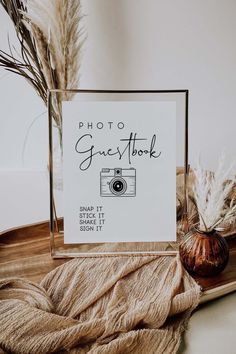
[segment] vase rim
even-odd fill
[[[194,226],[193,229],[194,230],[199,233],[201,234],[210,235],[215,233],[218,232],[214,229],[210,231],[205,231],[201,230],[196,226]]]

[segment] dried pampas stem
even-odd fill
[[[236,206],[233,199],[228,207],[227,207],[225,203],[229,195],[229,194],[236,182],[236,177],[231,178],[233,165],[225,169],[225,156],[222,154],[219,160],[218,168],[215,173],[204,170],[199,161],[197,168],[194,169],[195,181],[193,188],[194,199],[196,204],[199,216],[199,229],[202,231],[209,232],[219,227],[221,223],[226,222],[236,217]]]
[[[80,1],[76,0],[28,0],[27,5],[27,11],[22,11],[25,20],[27,20],[42,32],[43,37],[46,41],[48,47],[48,51],[44,53],[42,51],[40,54],[41,61],[49,62],[52,71],[50,81],[52,88],[63,89],[72,89],[78,87],[79,75],[79,59],[80,51],[83,41],[78,41],[82,36],[82,32],[79,28],[79,24],[82,17],[80,11]],[[69,99],[69,97],[63,97],[63,99]]]
[[[33,86],[44,102],[47,106],[47,93],[48,89],[70,89],[78,87],[79,79],[79,63],[81,48],[83,43],[80,22],[82,18],[80,8],[80,0],[0,0],[1,4],[13,22],[21,48],[20,56],[14,55],[10,47],[10,54],[0,50],[0,65],[7,70],[22,76]],[[70,99],[72,95],[62,95],[58,94],[54,103],[53,109],[55,122],[61,134],[61,106],[62,100]]]

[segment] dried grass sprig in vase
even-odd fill
[[[227,242],[218,232],[223,230],[224,223],[235,223],[236,213],[236,205],[233,198],[227,205],[226,201],[228,200],[231,191],[236,182],[236,178],[229,177],[232,173],[232,166],[225,169],[225,159],[223,154],[219,160],[218,167],[215,173],[204,170],[199,163],[197,168],[194,171],[195,178],[193,188],[194,203],[197,209],[199,220],[197,227],[193,227],[180,244],[179,249],[181,259],[185,267],[190,272],[202,276],[211,276],[219,274],[225,267],[228,263],[229,253]]]
[[[14,25],[16,33],[20,46],[20,51],[19,55],[9,44],[9,53],[0,50],[0,65],[7,70],[22,76],[30,83],[47,106],[47,93],[48,89],[69,89],[78,87],[79,77],[79,63],[81,48],[84,40],[80,24],[82,18],[81,13],[80,0],[0,0],[0,3],[8,14]],[[62,100],[71,98],[58,94],[53,105],[53,117],[58,130],[61,142],[62,130],[61,107]]]

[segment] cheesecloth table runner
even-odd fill
[[[176,353],[180,343],[182,333],[186,327],[191,313],[198,304],[200,296],[200,288],[182,267],[178,256],[171,257],[149,256],[143,257],[130,257],[83,258],[74,259],[50,272],[39,285],[33,283],[23,279],[5,279],[0,282],[0,346],[2,352],[35,354],[56,352],[63,353],[83,353],[97,354],[130,353],[147,354]]]

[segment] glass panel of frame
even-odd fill
[[[175,255],[178,250],[178,242],[181,236],[181,230],[187,214],[187,188],[188,166],[188,90],[126,91],[104,90],[50,90],[48,100],[49,132],[49,164],[50,186],[50,242],[51,254],[53,258],[76,257],[116,256],[155,255]],[[176,203],[175,207],[176,213],[176,235],[170,235],[170,241],[163,240],[159,242],[148,239],[148,230],[141,241],[137,234],[137,241],[134,236],[125,243],[125,237],[114,239],[111,234],[111,241],[105,238],[104,241],[86,242],[85,234],[80,241],[79,234],[77,236],[78,242],[74,242],[68,243],[64,238],[64,204],[69,202],[64,195],[64,181],[65,171],[63,158],[65,158],[63,146],[65,139],[63,131],[65,115],[68,120],[68,111],[64,108],[71,102],[79,102],[74,107],[82,106],[84,102],[90,103],[90,106],[94,105],[95,109],[98,107],[97,102],[110,103],[118,102],[123,104],[124,108],[127,102],[131,104],[131,108],[136,110],[135,103],[148,102],[170,103],[175,109],[175,140],[173,149],[175,156],[177,192],[175,199]],[[106,174],[107,169],[103,169],[100,173],[100,185],[105,178],[118,177],[112,174],[122,173],[118,164]],[[130,193],[132,197],[132,184],[134,180],[135,168],[131,170],[127,169],[129,176],[129,180],[125,181],[126,187],[126,191],[123,195]],[[120,182],[115,181],[117,190],[108,189],[107,185],[104,185],[99,197],[111,194],[117,195],[121,186]],[[158,220],[156,224],[152,223],[152,231],[158,235],[159,229]],[[143,119],[148,123],[148,109]],[[168,185],[163,184],[162,189],[168,191]],[[99,129],[103,128],[102,122],[97,128]],[[85,187],[78,185],[77,189]],[[84,211],[92,211],[85,208]],[[116,107],[113,103],[112,109]],[[140,106],[136,105],[138,110]],[[123,170],[123,175],[126,175]],[[111,128],[111,121],[109,127]]]

